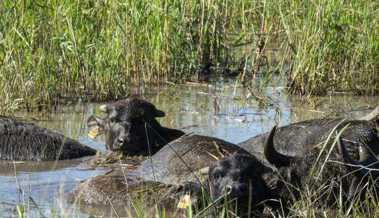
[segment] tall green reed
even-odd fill
[[[96,100],[102,100],[120,98],[127,94],[131,83],[166,81],[182,81],[188,79],[200,79],[210,71],[230,75],[243,74],[243,79],[249,81],[258,73],[263,73],[270,79],[272,70],[287,71],[292,91],[303,94],[323,94],[327,91],[352,90],[360,94],[374,94],[378,89],[379,74],[378,3],[372,0],[363,2],[330,1],[322,0],[312,1],[234,0],[143,0],[139,1],[123,0],[82,1],[30,0],[15,1],[5,0],[0,2],[0,12],[2,16],[0,23],[0,89],[1,103],[13,104],[13,99],[18,99],[17,104],[31,106],[54,103],[62,97],[81,97]],[[280,48],[281,52],[273,59],[266,53],[272,48]]]
[[[325,94],[329,91],[352,91],[359,94],[373,94],[378,93],[379,89],[379,9],[379,5],[377,1],[367,1],[363,2],[351,1],[336,1],[317,0],[315,1],[281,1],[278,5],[282,25],[286,34],[286,49],[290,55],[290,60],[291,70],[289,74],[290,87],[292,91],[302,94]]]
[[[88,1],[36,1],[24,0],[22,1],[1,1],[0,8],[3,18],[0,22],[1,37],[0,48],[1,96],[7,96],[11,99],[21,98],[25,104],[51,102],[58,97],[69,96],[88,95],[95,99],[117,98],[126,95],[130,81],[159,81],[169,79],[184,79],[193,75],[196,69],[211,62],[225,66],[230,63],[230,42],[251,36],[250,30],[254,26],[242,14],[250,14],[251,6],[244,1],[181,1],[177,0],[157,1]],[[243,29],[242,33],[233,35]]]

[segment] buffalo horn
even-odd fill
[[[292,159],[292,158],[279,153],[275,148],[274,145],[274,137],[276,129],[276,126],[274,126],[269,135],[267,139],[264,151],[264,154],[267,160],[272,164],[277,167],[289,166]]]

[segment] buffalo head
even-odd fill
[[[328,188],[324,190],[318,200],[320,204],[326,203],[329,206],[337,201],[339,195],[344,198],[343,204],[349,203],[355,199],[362,199],[368,187],[375,183],[368,183],[368,175],[372,175],[374,179],[378,177],[377,171],[378,167],[377,159],[373,153],[369,148],[378,145],[365,145],[364,143],[356,144],[352,143],[346,144],[343,136],[337,139],[337,149],[322,153],[322,150],[315,148],[303,156],[288,156],[280,153],[275,149],[273,140],[276,128],[275,126],[270,133],[265,146],[264,153],[265,157],[279,175],[277,178],[281,181],[276,188],[281,195],[282,199],[288,197],[292,199],[298,199],[300,192],[305,186],[309,187],[312,185],[316,188],[320,188],[321,185]],[[351,157],[355,150],[359,157],[358,161]],[[328,195],[326,190],[330,191]],[[313,171],[316,169],[320,171]]]
[[[232,200],[237,203],[239,211],[242,213],[249,213],[251,212],[246,210],[249,208],[262,209],[264,204],[258,204],[266,199],[270,199],[271,195],[262,176],[266,172],[266,167],[252,155],[239,153],[236,153],[219,161],[209,169],[209,186],[211,198],[215,200],[224,198]]]
[[[143,119],[148,121],[156,118],[157,117],[164,117],[165,113],[163,111],[159,110],[151,103],[140,98],[136,96],[132,96],[124,100],[117,101],[113,103],[101,105],[100,110],[106,114],[108,119],[112,121],[124,121],[136,119]]]
[[[105,117],[101,118],[96,116],[91,116],[87,121],[87,126],[97,126],[101,133],[105,135],[106,148],[112,151],[116,151],[118,150],[131,155],[138,154],[146,155],[155,153],[161,147],[170,141],[179,137],[183,134],[183,132],[162,127],[155,118],[165,116],[164,112],[159,110],[151,103],[139,98],[131,97],[131,98],[100,106],[100,109],[105,113]]]

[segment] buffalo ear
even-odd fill
[[[155,113],[154,116],[157,117],[164,117],[165,116],[165,112],[161,111],[162,110],[155,109]]]
[[[87,126],[89,127],[98,126],[103,128],[105,125],[105,120],[99,117],[92,115],[87,119]]]

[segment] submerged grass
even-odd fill
[[[63,97],[81,97],[96,100],[103,100],[124,97],[128,92],[129,84],[142,82],[173,81],[189,79],[206,79],[210,73],[217,72],[226,75],[242,74],[244,79],[249,81],[258,73],[264,73],[269,79],[273,71],[279,71],[287,75],[291,90],[295,93],[308,94],[324,94],[329,91],[352,91],[358,94],[376,94],[379,88],[379,3],[374,0],[359,2],[355,1],[325,0],[306,1],[242,0],[193,0],[189,1],[177,0],[143,0],[139,1],[119,0],[85,1],[27,0],[17,1],[5,0],[0,2],[0,12],[2,16],[0,23],[0,95],[1,105],[14,105],[13,101],[17,98],[17,105],[32,107],[38,105],[53,104]],[[268,54],[272,48],[278,48],[282,51],[273,58]]]

